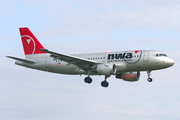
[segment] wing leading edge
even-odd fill
[[[82,58],[70,55],[69,55],[58,53],[51,51],[50,51],[46,49],[40,49],[40,50],[48,53],[52,55],[49,56],[54,58],[54,60],[58,60],[57,59],[64,61],[68,63],[67,65],[73,64],[74,65],[75,65],[80,68],[86,71],[90,69],[95,68],[97,63],[96,61],[89,60]]]

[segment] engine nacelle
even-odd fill
[[[96,69],[98,74],[103,75],[111,75],[116,74],[117,69],[115,64],[100,64],[96,67],[98,68]]]
[[[138,81],[140,76],[140,72],[139,71],[137,72],[129,72],[121,74],[116,75],[116,78],[121,79],[123,79],[125,81],[132,81],[130,82],[134,81]]]

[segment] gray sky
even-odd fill
[[[180,72],[179,68],[180,54],[180,0],[174,0],[107,0],[41,0],[8,0],[0,2],[0,51],[0,118],[3,120],[85,120],[110,120],[127,120],[131,119],[136,120],[180,120],[180,86],[179,88],[180,81],[178,75]],[[4,57],[10,55],[24,58],[24,54],[18,28],[21,27],[29,27],[45,48],[61,53],[72,54],[77,52],[81,53],[102,52],[109,50],[114,51],[145,49],[151,49],[163,51],[170,57],[175,60],[175,65],[168,69],[152,72],[152,77],[154,81],[151,83],[147,83],[147,74],[141,71],[141,76],[139,82],[126,82],[111,76],[108,80],[110,85],[107,89],[101,87],[100,83],[104,78],[104,76],[93,76],[93,81],[91,85],[85,84],[83,80],[85,76],[76,76],[56,74],[29,69],[14,65],[15,61]]]

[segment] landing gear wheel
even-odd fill
[[[152,78],[148,78],[147,80],[148,82],[152,82]]]
[[[102,81],[101,84],[102,87],[108,87],[109,85],[110,84],[106,81]]]
[[[152,70],[147,70],[148,77],[147,81],[150,82],[152,82],[152,78],[150,78],[151,73],[150,75],[151,71]]]
[[[92,81],[92,78],[88,77],[87,77],[84,79],[85,83],[89,83],[89,85]]]

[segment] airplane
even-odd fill
[[[141,71],[146,71],[148,76],[147,81],[152,83],[152,78],[150,77],[151,71],[163,69],[167,68],[175,64],[174,60],[170,58],[165,54],[159,51],[153,50],[130,50],[126,51],[108,52],[96,53],[78,54],[74,54],[70,55],[51,51],[47,49],[45,49],[39,41],[27,27],[19,28],[22,42],[26,59],[10,56],[6,56],[6,57],[17,60],[15,64],[29,68],[61,74],[76,75],[88,75],[84,79],[85,83],[91,84],[92,78],[89,76],[98,75],[104,75],[105,79],[101,83],[101,87],[108,87],[109,83],[107,82],[107,78],[114,74],[117,79],[122,79],[122,80],[131,82],[139,80]]]

